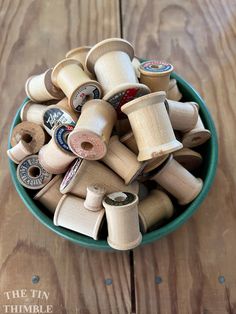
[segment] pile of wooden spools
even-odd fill
[[[44,73],[32,76],[27,80],[25,88],[28,98],[21,110],[21,122],[13,130],[11,140],[12,148],[7,152],[10,159],[16,163],[18,180],[27,189],[38,190],[33,196],[34,200],[42,204],[54,218],[54,224],[96,239],[99,238],[103,222],[107,220],[108,243],[113,249],[124,250],[132,249],[140,244],[143,234],[160,226],[171,218],[174,212],[173,201],[186,206],[201,192],[203,182],[191,173],[201,166],[202,157],[199,153],[190,149],[206,142],[212,134],[206,130],[198,113],[199,105],[194,102],[180,102],[182,96],[174,79],[169,79],[174,66],[164,62],[152,60],[141,63],[134,55],[134,50],[130,43],[122,39],[112,38],[103,41],[92,47],[81,47],[69,51],[64,59]],[[150,190],[150,180],[155,181],[155,187]]]

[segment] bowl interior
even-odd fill
[[[143,236],[142,244],[146,244],[154,241],[162,237],[175,230],[191,217],[196,210],[200,205],[206,196],[213,182],[216,170],[218,155],[218,151],[217,136],[213,120],[204,102],[198,93],[185,80],[175,73],[172,73],[171,77],[177,80],[179,88],[183,95],[183,101],[194,101],[198,103],[200,107],[200,114],[206,128],[210,130],[212,135],[211,139],[203,145],[193,149],[200,152],[203,157],[203,163],[201,169],[194,174],[201,177],[204,182],[202,191],[194,201],[186,206],[180,206],[176,203],[174,203],[175,209],[175,215],[163,225],[154,230],[147,233]],[[96,241],[86,236],[54,225],[52,217],[42,205],[32,199],[32,192],[24,188],[19,182],[16,175],[16,166],[10,159],[9,161],[10,171],[13,182],[17,191],[24,203],[32,214],[44,225],[59,235],[80,245],[90,248],[102,250],[112,250],[108,245],[106,240],[99,240]],[[26,98],[16,114],[11,127],[8,146],[10,149],[10,139],[13,128],[20,122],[20,109],[29,98]],[[102,236],[105,238],[105,230]],[[105,229],[106,226],[102,228]]]

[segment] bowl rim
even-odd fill
[[[202,203],[209,191],[213,183],[216,173],[218,158],[218,143],[216,129],[210,113],[205,103],[199,94],[191,85],[175,72],[172,72],[171,77],[177,80],[178,83],[188,90],[188,94],[199,104],[201,112],[207,122],[208,129],[212,132],[212,136],[208,143],[209,143],[211,151],[211,160],[204,182],[202,190],[195,200],[189,204],[187,208],[178,216],[173,220],[161,227],[144,235],[140,245],[144,245],[155,241],[178,229],[181,226],[192,216]],[[28,209],[42,224],[60,236],[84,247],[92,249],[115,251],[108,244],[106,240],[93,240],[93,239],[53,224],[53,219],[49,218],[35,203],[35,202],[28,194],[23,186],[19,182],[16,175],[16,165],[9,158],[9,167],[12,180],[17,192]],[[10,140],[13,129],[19,119],[21,107],[30,99],[26,97],[14,117],[10,130],[8,141],[8,149],[11,148]]]

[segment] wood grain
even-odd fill
[[[3,305],[8,304],[53,304],[53,314],[96,313],[130,313],[130,279],[129,256],[124,253],[109,253],[92,251],[82,248],[60,238],[41,225],[27,210],[20,199],[12,184],[9,173],[6,153],[9,128],[17,109],[25,96],[24,89],[24,83],[29,75],[42,71],[58,62],[69,49],[82,45],[91,45],[102,39],[120,35],[119,12],[119,5],[117,0],[87,1],[49,0],[6,0],[0,2],[0,80],[1,92],[0,96],[1,112],[0,119],[1,133],[0,186],[1,190],[0,227],[0,313],[4,313]],[[27,289],[27,297],[8,300],[4,292],[18,289]],[[31,298],[30,289],[44,290],[50,294],[48,300]],[[39,283],[32,284],[32,278],[35,274],[40,277]]]
[[[236,17],[235,13],[236,5],[235,1],[231,0],[224,1],[220,0],[185,0],[177,2],[173,0],[148,1],[122,0],[123,37],[135,45],[135,55],[150,58],[156,58],[173,63],[177,72],[189,81],[201,94],[205,100],[211,112],[217,127],[219,139],[219,165],[216,180],[205,202],[191,220],[176,232],[155,243],[134,251],[135,267],[136,299],[137,313],[220,313],[236,313],[236,288],[235,281],[236,275],[235,264],[236,252],[233,248],[236,236],[236,217],[235,213],[236,193],[236,172],[235,168],[236,156],[234,147],[236,140],[235,125],[236,109],[235,105],[236,85]]]

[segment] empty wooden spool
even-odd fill
[[[103,205],[105,209],[107,221],[108,229],[108,236],[107,241],[110,246],[115,249],[120,250],[128,250],[132,249],[136,247],[140,244],[142,240],[142,236],[140,232],[139,226],[138,207],[137,208],[138,200],[138,196],[135,194],[124,192],[117,192],[107,195],[103,201]]]
[[[104,187],[100,185],[92,185],[87,187],[87,191],[86,198],[84,202],[84,205],[86,209],[94,211],[97,211],[102,209],[102,202],[106,191]]]
[[[11,141],[11,146],[15,146],[22,140],[26,143],[27,143],[32,154],[33,154],[37,153],[44,144],[46,140],[46,135],[44,131],[41,126],[32,122],[24,121],[15,126],[12,132]]]
[[[27,79],[25,86],[25,90],[27,95],[32,101],[37,102],[44,102],[53,99],[61,99],[64,97],[64,93],[53,84],[51,78],[52,69],[47,69],[44,73],[37,75],[32,76]]]
[[[29,145],[25,142],[22,140],[20,140],[18,144],[17,144],[13,147],[7,150],[7,154],[10,159],[15,163],[18,164],[26,157],[32,154],[32,152]]]
[[[107,145],[109,141],[112,130],[116,121],[116,112],[114,108],[107,102],[103,100],[91,100],[84,105],[82,112],[78,120],[75,128],[73,132],[69,135],[68,139],[68,143],[71,150],[79,157],[91,160],[96,160],[100,159],[104,157],[107,151]]]
[[[108,150],[105,156],[102,161],[121,177],[125,180],[125,184],[129,184],[134,181],[137,177],[142,171],[145,165],[145,164],[138,161],[136,155],[124,145],[119,141],[118,136],[114,135],[110,139],[108,146]]]
[[[162,187],[176,198],[179,204],[184,205],[188,204],[195,199],[200,192],[202,188],[203,184],[202,180],[200,178],[196,178],[187,170],[180,164],[175,160],[174,160],[172,154],[168,159],[163,165],[159,171],[152,179],[162,186]]]
[[[42,165],[49,173],[56,174],[60,174],[66,171],[70,164],[76,157],[71,151],[67,143],[67,139],[68,135],[74,128],[70,125],[65,125],[60,125],[54,130],[52,139],[45,145],[40,149],[39,154],[39,160]]]
[[[85,64],[86,59],[87,55],[91,48],[91,46],[84,46],[76,48],[75,48],[66,53],[66,58],[69,58],[77,60],[81,63],[86,73],[91,79],[95,79],[94,75],[87,70]]]
[[[145,199],[140,202],[138,207],[139,213],[140,226],[141,228],[142,233],[146,233],[148,229],[156,224],[161,221],[169,218],[173,215],[174,209],[173,205],[171,200],[167,194],[160,190],[154,189],[149,194]]]
[[[151,60],[143,62],[142,62],[139,68],[140,72],[140,82],[146,85],[150,88],[151,92],[163,91],[167,91],[169,86],[170,76],[170,75],[173,70],[173,66],[170,64],[163,62],[155,60]]]
[[[167,111],[169,115],[172,126],[174,130],[185,132],[190,130],[193,129],[197,122],[198,118],[198,105],[194,102],[186,102],[184,103],[166,99],[165,103],[166,105]]]
[[[60,226],[91,237],[96,240],[98,239],[99,233],[104,217],[104,209],[95,212],[87,209],[84,206],[84,200],[75,196],[71,195],[64,195],[60,200],[57,206],[56,210],[54,214],[54,219],[53,221],[56,226]]]
[[[96,185],[103,186],[108,194],[117,191],[122,190],[133,193],[138,193],[139,189],[139,185],[136,181],[129,185],[125,185],[123,180],[109,168],[101,163],[96,161],[91,161],[83,159],[78,158],[71,166],[65,175],[60,188],[61,194],[70,193],[82,198],[86,198],[87,187],[91,185]]]
[[[30,155],[23,159],[17,167],[17,177],[20,183],[26,188],[34,190],[43,188],[51,179],[52,178],[52,174],[48,173],[42,166],[39,162],[38,156],[36,155]]]
[[[189,147],[189,148],[198,146],[203,144],[208,140],[210,139],[211,135],[210,131],[205,128],[201,119],[199,115],[198,118],[197,123],[193,129],[183,134],[182,141],[183,146],[185,147]]]
[[[140,161],[146,160],[161,156],[182,148],[182,144],[176,140],[172,126],[164,103],[165,99],[165,92],[156,92],[136,99],[122,106],[121,110],[128,116],[137,145],[139,150],[138,159]]]
[[[167,93],[167,98],[171,100],[180,101],[182,97],[181,91],[180,93],[177,83],[177,82],[175,79],[171,79],[169,82]]]
[[[57,175],[42,189],[34,196],[34,200],[36,200],[39,202],[52,213],[54,213],[57,206],[62,196],[63,196],[61,192],[60,191],[60,185],[62,181],[62,177],[61,175]]]
[[[73,59],[64,59],[57,64],[54,68],[52,74],[52,80],[55,85],[63,90],[63,91],[68,98],[71,108],[76,111],[81,112],[82,107],[88,100],[92,99],[101,98],[102,92],[101,85],[96,81],[90,79],[88,75],[84,72],[82,64],[78,61]]]
[[[139,97],[150,92],[148,87],[139,83],[131,61],[134,55],[134,50],[130,43],[123,39],[117,38],[110,38],[102,41],[91,48],[86,59],[86,67],[91,73],[95,73],[98,80],[101,84],[104,91],[104,95],[103,99],[112,104],[120,115],[120,107],[127,102],[137,97]]]
[[[46,109],[47,111],[47,106],[46,106],[42,104],[37,104],[29,100],[24,105],[21,110],[20,115],[22,121],[27,121],[35,123],[40,125],[43,126],[43,116]]]
[[[188,148],[182,148],[182,149],[173,153],[173,155],[174,159],[178,162],[185,168],[189,171],[193,171],[200,168],[203,159],[202,158],[201,154]]]
[[[59,125],[62,124],[69,124],[74,126],[76,123],[78,119],[78,117],[74,114],[60,106],[56,105],[51,105],[49,106],[48,106],[43,115],[43,126],[47,133],[52,136],[55,128]]]

